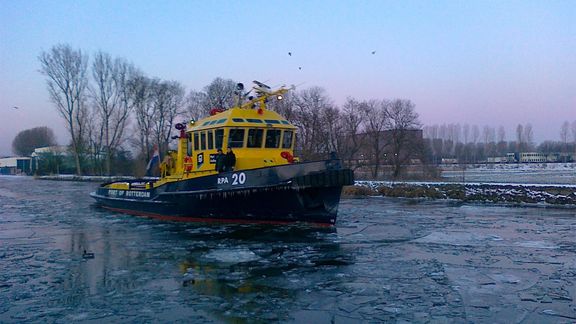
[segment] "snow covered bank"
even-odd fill
[[[461,184],[441,182],[404,182],[398,183],[379,181],[356,181],[355,186],[344,191],[348,196],[379,195],[390,197],[423,198],[438,199],[454,199],[466,202],[503,203],[517,205],[549,205],[576,208],[576,185],[541,185],[519,184],[497,184],[471,183]]]

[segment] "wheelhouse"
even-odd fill
[[[154,183],[155,187],[167,182],[215,174],[218,149],[222,149],[225,153],[229,148],[234,152],[236,159],[234,171],[289,164],[299,160],[293,156],[297,128],[276,112],[266,109],[266,103],[272,98],[280,101],[288,89],[282,88],[271,92],[269,87],[255,81],[257,86],[252,89],[256,91],[256,96],[243,103],[243,95],[238,96],[238,106],[228,109],[213,109],[209,116],[198,121],[191,121],[186,124],[177,124],[176,127],[180,132],[177,151],[169,152],[160,166],[161,172],[161,179]],[[240,83],[237,93],[241,94],[242,88]]]
[[[237,161],[235,166],[236,170],[250,169],[268,166],[287,164],[291,162],[294,147],[296,128],[276,112],[264,110],[233,108],[198,121],[189,123],[186,132],[186,156],[192,157],[194,164],[190,172],[199,171],[214,171],[217,150],[222,149],[225,153],[229,147],[236,156]]]

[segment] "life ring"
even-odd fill
[[[190,172],[192,170],[193,166],[193,162],[191,157],[190,156],[186,156],[184,159],[184,166],[185,172]]]

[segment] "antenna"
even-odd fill
[[[262,96],[271,92],[271,90],[270,86],[256,80],[252,81],[257,85],[252,89],[256,90],[258,96]]]

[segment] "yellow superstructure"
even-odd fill
[[[218,173],[214,167],[219,148],[226,152],[228,148],[232,149],[236,157],[234,171],[281,165],[292,163],[296,160],[293,156],[296,133],[296,127],[291,124],[283,117],[277,113],[266,109],[266,102],[272,98],[279,100],[289,90],[284,88],[273,91],[257,82],[258,87],[254,87],[258,96],[236,107],[225,110],[214,109],[209,117],[196,121],[191,121],[185,126],[181,124],[178,128],[180,132],[177,151],[171,153],[161,164],[161,179],[153,185],[158,186],[164,183]]]

